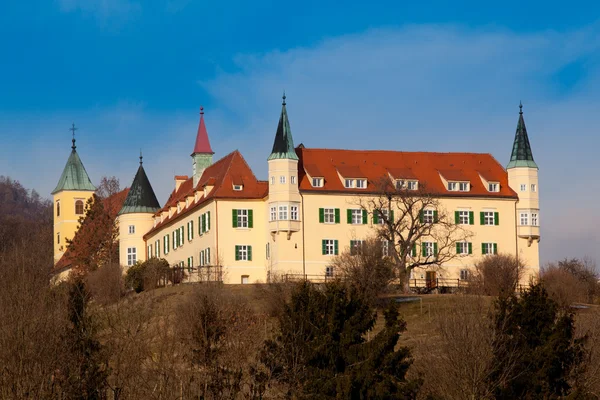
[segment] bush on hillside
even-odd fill
[[[143,262],[138,262],[134,265],[128,268],[125,279],[125,283],[126,287],[133,289],[136,293],[140,293],[141,291],[153,289],[157,287],[161,279],[165,279],[169,274],[170,271],[168,262],[164,259],[152,258]]]
[[[476,264],[469,280],[469,292],[479,294],[491,296],[507,295],[515,292],[520,282],[523,275],[523,265],[521,260],[516,256],[509,254],[499,254],[486,256]]]
[[[542,269],[540,278],[550,296],[562,307],[568,307],[574,303],[593,303],[599,294],[600,290],[598,283],[598,275],[595,264],[591,260],[566,259],[555,263],[551,263]]]

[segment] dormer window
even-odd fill
[[[417,190],[418,186],[418,181],[412,180],[407,180],[399,179],[397,180],[396,181],[396,189],[399,190],[403,189],[412,190]]]
[[[236,191],[242,191],[243,187],[243,185],[233,185],[233,190]]]
[[[367,183],[366,179],[357,179],[356,182],[356,188],[360,188],[363,189],[367,187]]]
[[[408,181],[408,190],[417,190],[418,186],[418,181]]]
[[[315,187],[323,187],[324,178],[312,178],[312,186]]]
[[[450,181],[452,182],[448,182],[448,190],[451,191],[462,191],[464,192],[469,191],[469,182],[454,182]]]
[[[353,186],[353,180],[351,179],[345,179],[345,188],[352,188]]]
[[[488,186],[488,191],[491,192],[499,192],[499,187],[500,187],[499,183],[489,183]]]

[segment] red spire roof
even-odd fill
[[[214,153],[211,148],[206,128],[203,115],[204,115],[203,107],[200,107],[200,113],[201,117],[200,120],[195,144],[194,149],[192,154],[201,153],[215,154]]]

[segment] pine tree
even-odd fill
[[[540,398],[551,399],[566,396],[571,392],[570,379],[574,370],[583,363],[585,338],[574,339],[574,314],[562,312],[540,284],[532,286],[519,298],[514,295],[499,298],[496,303],[493,318],[495,331],[494,344],[494,369],[491,375],[490,384],[496,387],[495,399],[536,399]]]
[[[280,331],[275,340],[266,342],[261,359],[277,380],[288,387],[288,397],[309,398],[415,399],[421,382],[406,380],[406,374],[411,362],[409,350],[404,347],[394,350],[399,338],[399,332],[405,329],[405,323],[399,319],[397,310],[393,306],[385,312],[386,325],[370,342],[365,337],[373,329],[376,319],[376,313],[357,293],[336,282],[321,286],[315,286],[309,283],[300,284],[294,291],[279,320]]]

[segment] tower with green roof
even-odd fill
[[[271,256],[269,260],[268,272],[285,271],[292,273],[303,274],[303,267],[293,260],[301,259],[304,243],[301,239],[301,231],[302,205],[299,190],[298,166],[299,160],[294,147],[293,139],[287,112],[286,97],[284,92],[280,116],[271,153],[268,158],[269,183],[268,196],[269,233],[268,244]]]
[[[137,261],[144,261],[154,256],[158,256],[155,252],[147,250],[143,236],[153,227],[154,219],[154,214],[160,209],[160,205],[157,199],[143,166],[143,156],[140,154],[139,166],[126,198],[121,209],[118,213],[117,219],[117,223],[119,230],[119,242],[120,264],[125,267],[133,266]]]
[[[523,115],[523,107],[520,103],[519,116],[510,159],[507,168],[509,186],[517,193],[519,199],[516,205],[517,245],[519,254],[526,268],[539,269],[539,265],[534,265],[528,260],[539,260],[540,224],[539,187],[538,172],[538,166],[534,160],[531,146]]]
[[[63,255],[67,246],[67,239],[73,239],[74,235],[78,228],[78,219],[84,215],[86,202],[92,196],[96,189],[92,183],[82,162],[76,149],[75,132],[77,129],[73,123],[71,130],[73,135],[72,140],[71,152],[58,182],[55,188],[52,192],[53,197],[54,245],[54,262],[56,263]]]

